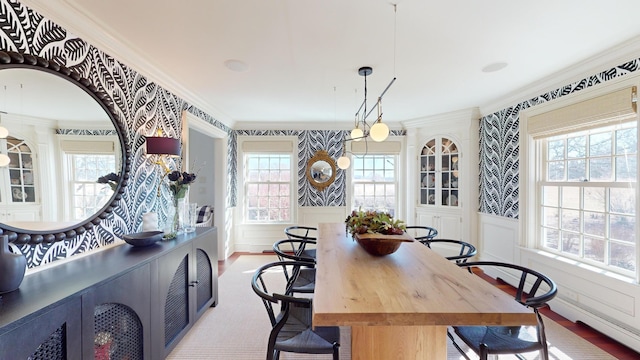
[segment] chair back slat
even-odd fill
[[[312,236],[316,231],[317,233],[317,228],[313,227],[296,225],[297,226],[291,226],[287,227],[284,231],[286,236],[290,239],[315,240],[317,240],[317,236]]]

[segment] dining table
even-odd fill
[[[403,243],[396,252],[383,256],[370,255],[347,233],[344,223],[320,223],[318,227],[318,235],[316,247],[316,277],[312,321],[313,326],[351,326],[351,358],[355,360],[447,359],[447,327],[466,325],[535,325],[537,321],[533,311],[517,302],[514,298],[476,275],[468,272],[417,241]]]

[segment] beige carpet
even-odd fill
[[[275,256],[255,255],[241,255],[223,274],[219,280],[219,305],[208,310],[166,359],[183,360],[210,359],[229,360],[254,360],[265,359],[270,323],[265,309],[260,299],[251,289],[250,281],[255,269],[264,264],[276,260]],[[551,359],[563,359],[586,360],[593,359],[602,360],[615,358],[567,330],[549,319],[545,319]],[[350,335],[349,328],[342,328],[342,336],[340,352],[340,360],[351,360],[350,347]],[[281,358],[294,360],[331,359],[331,355],[311,355],[282,353]],[[448,360],[464,359],[450,343],[448,349]],[[538,352],[525,354],[527,359],[539,359]],[[515,359],[515,356],[499,356],[499,359]],[[474,355],[469,356],[473,359],[478,358]]]

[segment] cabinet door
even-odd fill
[[[429,211],[425,212],[419,212],[417,215],[417,224],[424,226],[434,227],[438,232],[437,238],[444,239],[462,240],[462,236],[461,225],[462,225],[461,216],[457,214],[450,214],[442,212],[432,212]]]
[[[0,335],[0,359],[62,360],[69,360],[82,359],[81,348],[82,331],[81,326],[81,298],[75,297],[54,308],[37,315],[31,320],[4,334]]]
[[[150,286],[151,280],[149,264],[135,269],[92,289],[82,296],[83,350],[83,359],[151,359],[151,333],[148,325],[151,321],[151,314],[149,306],[151,294]]]
[[[462,226],[461,218],[459,215],[447,214],[439,214],[437,219],[439,223],[439,233],[438,238],[449,239],[461,240],[462,238],[461,226]]]
[[[192,243],[184,243],[167,254],[157,259],[152,267],[153,276],[152,281],[154,285],[151,307],[151,312],[155,315],[152,319],[152,337],[153,359],[164,359],[186,333],[193,322],[193,312],[190,308],[194,292],[190,283],[192,269],[191,260],[193,249]]]
[[[419,205],[450,207],[458,207],[459,203],[458,199],[459,195],[459,175],[458,163],[460,155],[458,145],[450,139],[445,137],[439,137],[428,140],[423,147],[420,156],[419,186],[420,192]]]
[[[33,203],[37,202],[36,195],[34,175],[34,157],[30,147],[22,140],[9,136],[6,140],[7,154],[10,159],[10,164],[8,165],[10,190],[9,196],[7,196],[7,201],[11,203]]]
[[[208,307],[216,305],[218,300],[217,277],[218,279],[217,252],[217,233],[214,229],[194,240],[195,280],[191,285],[195,287],[196,293],[195,300],[195,319],[197,319],[206,311]]]

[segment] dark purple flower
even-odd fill
[[[107,175],[99,177],[97,181],[99,183],[107,183],[111,181],[116,182],[120,181],[119,180],[119,176],[117,174],[113,173],[112,173],[107,174]]]
[[[179,171],[175,170],[168,174],[167,177],[168,177],[170,181],[177,181],[179,180],[181,175]]]
[[[192,173],[183,172],[182,175],[182,183],[185,184],[189,184],[195,181],[196,177],[196,174]]]

